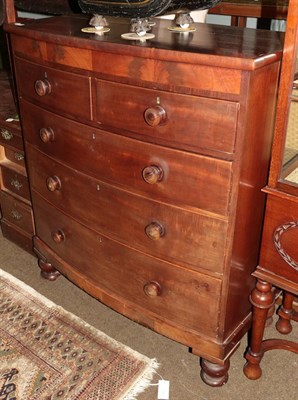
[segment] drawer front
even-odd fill
[[[33,236],[34,232],[33,225],[33,221],[32,208],[22,202],[11,195],[10,195],[1,191],[0,194],[0,199],[2,214],[2,218],[6,221],[24,231],[29,235]]]
[[[172,147],[195,150],[210,149],[230,153],[234,152],[237,118],[238,103],[158,91],[130,86],[124,84],[114,83],[96,80],[96,120],[104,126],[127,130],[149,138],[155,142],[164,143]]]
[[[16,244],[22,248],[26,251],[35,256],[35,254],[33,251],[33,246],[32,235],[19,228],[14,224],[10,224],[10,223],[3,219],[1,222],[1,230],[4,237],[10,241]]]
[[[58,112],[67,116],[89,120],[91,117],[90,92],[90,85],[89,78],[84,76],[68,72],[60,71],[40,65],[29,62],[16,58],[15,62],[18,80],[17,84],[19,96],[30,99],[31,101],[36,102],[43,106]]]
[[[147,253],[194,268],[206,269],[215,272],[222,272],[226,236],[227,232],[227,222],[192,212],[188,212],[180,208],[170,206],[120,189],[80,173],[54,161],[32,147],[28,145],[29,171],[32,188],[54,205],[73,217],[102,233]],[[82,208],[82,192],[86,200]],[[38,169],[30,166],[38,164]]]
[[[56,210],[33,192],[33,198],[37,235],[43,241],[63,259],[70,264],[88,280],[110,294],[121,298],[135,304],[144,310],[188,328],[198,330],[202,329],[206,335],[216,335],[217,327],[219,300],[221,285],[220,280],[161,261],[156,258],[147,256],[111,240],[77,223]],[[153,296],[146,295],[144,290]]]
[[[27,103],[22,102],[24,135],[27,140],[45,153],[81,171],[108,182],[114,183],[122,187],[150,197],[155,200],[204,210],[223,215],[227,215],[230,195],[232,162],[202,156],[146,143],[85,126],[62,117],[58,117],[48,112],[41,112]],[[52,133],[52,139],[44,143],[40,138],[40,128],[45,128]]]
[[[29,189],[28,178],[7,165],[9,163],[3,163],[0,165],[2,178],[3,188],[29,201],[30,201],[30,194]]]
[[[25,168],[25,156],[24,151],[17,151],[10,149],[6,148],[5,151],[5,157],[10,161]]]
[[[4,146],[5,147],[13,148],[18,150],[22,150],[23,148],[23,141],[21,136],[16,134],[15,131],[12,130],[5,127],[0,127],[0,144]]]

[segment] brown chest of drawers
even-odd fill
[[[254,283],[251,273],[256,267],[264,208],[264,194],[260,191],[267,179],[280,57],[280,42],[275,33],[200,24],[185,44],[183,37],[167,30],[167,21],[157,20],[154,29],[157,39],[141,44],[123,41],[120,34],[128,30],[128,22],[111,19],[111,30],[107,36],[94,37],[80,32],[88,22],[83,16],[51,18],[38,23],[30,22],[22,26],[6,25],[11,40],[36,227],[34,246],[44,278],[54,279],[61,273],[112,308],[160,333],[191,347],[194,354],[202,357],[202,377],[208,384],[217,386],[227,382],[229,358],[250,326],[251,308],[248,297]]]
[[[33,247],[32,238],[34,231],[33,219],[28,180],[25,163],[25,158],[22,133],[12,93],[11,81],[7,71],[0,70],[0,89],[1,95],[0,118],[0,186],[1,225],[2,232],[5,237],[19,245],[27,251],[32,252]]]

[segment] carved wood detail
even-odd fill
[[[298,227],[298,221],[292,221],[294,222],[289,222],[285,224],[279,226],[275,231],[273,237],[274,244],[276,249],[280,255],[287,264],[293,268],[298,271],[298,264],[285,250],[282,246],[281,241],[281,236],[287,231]]]

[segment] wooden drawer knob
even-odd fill
[[[159,223],[155,222],[153,222],[146,226],[145,231],[146,235],[151,239],[153,240],[157,240],[164,236],[165,234],[165,230],[163,226]]]
[[[40,95],[41,97],[51,93],[51,86],[50,82],[46,79],[42,80],[37,80],[35,83],[35,91],[39,97]]]
[[[158,105],[157,106],[146,109],[144,115],[145,122],[149,125],[153,127],[160,125],[161,125],[165,122],[167,117],[166,112],[163,107],[162,107]]]
[[[146,284],[145,285],[143,289],[145,293],[148,297],[156,297],[160,295],[162,290],[161,286],[158,282],[154,281],[151,281]]]
[[[52,176],[47,178],[46,184],[49,191],[53,192],[61,189],[61,183],[60,179],[56,176]]]
[[[54,241],[54,242],[58,244],[62,243],[65,239],[65,235],[63,231],[58,229],[58,230],[52,233],[52,238]]]
[[[163,176],[163,171],[159,166],[151,165],[153,166],[148,166],[143,169],[142,174],[144,180],[149,184],[154,184],[162,180]]]
[[[41,138],[42,142],[46,143],[50,142],[54,140],[54,132],[52,128],[48,127],[49,128],[41,128],[39,132],[40,140]]]

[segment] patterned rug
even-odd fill
[[[25,284],[0,269],[0,399],[13,400],[132,400],[149,385],[157,367],[156,361],[148,358],[113,340],[72,314],[67,312],[44,297]]]

